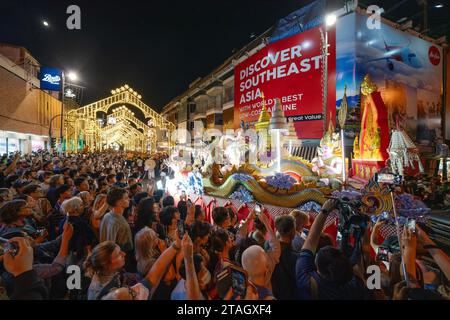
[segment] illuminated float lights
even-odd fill
[[[138,92],[133,89],[127,84],[124,85],[119,88],[111,90],[111,94],[114,95],[119,94],[123,92],[128,92],[130,93],[139,99],[143,98],[142,97]]]

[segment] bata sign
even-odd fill
[[[269,113],[273,107],[275,98],[280,98],[282,102],[285,116],[294,121],[298,138],[321,138],[323,134],[323,123],[322,72],[323,55],[321,50],[320,29],[316,28],[273,43],[264,48],[235,67],[234,75],[235,79],[235,108],[234,113],[235,127],[238,127],[241,120],[245,122],[254,123],[258,120],[262,106],[262,95],[264,95]],[[328,73],[329,77],[328,107],[327,114],[335,115],[335,30],[330,30],[329,37]]]

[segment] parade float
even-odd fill
[[[182,151],[168,161],[177,182],[171,189],[181,189],[192,195],[197,195],[221,205],[231,202],[236,207],[245,202],[251,207],[256,202],[263,203],[273,216],[297,208],[309,211],[317,211],[329,196],[358,198],[365,207],[370,209],[365,213],[376,216],[393,208],[392,201],[388,190],[372,180],[375,173],[385,171],[402,175],[413,171],[423,170],[416,147],[405,131],[398,126],[390,133],[387,116],[387,109],[375,84],[366,76],[361,86],[361,130],[355,138],[353,148],[353,157],[349,157],[352,164],[352,170],[347,171],[342,137],[347,115],[347,100],[345,91],[341,104],[337,121],[340,131],[335,128],[333,121],[329,121],[327,128],[319,144],[316,157],[309,161],[291,154],[293,147],[301,145],[292,122],[287,121],[282,109],[281,102],[277,99],[270,113],[263,100],[261,113],[253,131],[243,128],[233,135],[224,135],[208,144],[203,144],[192,157],[193,163],[187,166]],[[419,208],[420,213],[426,212],[426,206],[419,204],[405,193],[397,198],[399,210]],[[331,216],[328,220],[333,221],[337,217]]]
[[[255,126],[257,137],[257,143],[252,143],[242,130],[235,137],[223,136],[208,147],[210,151],[201,170],[203,177],[202,181],[205,194],[217,198],[230,199],[247,203],[252,202],[259,202],[267,205],[285,208],[296,208],[312,202],[318,206],[326,200],[326,196],[330,195],[334,188],[339,188],[341,184],[339,178],[342,172],[341,150],[339,134],[334,133],[334,127],[331,121],[327,131],[320,142],[319,154],[312,162],[292,155],[292,149],[300,144],[292,122],[287,122],[281,106],[281,102],[277,100],[270,115],[264,103],[258,122]],[[224,155],[225,165],[213,160],[218,155]],[[256,162],[249,161],[251,152],[256,152]]]

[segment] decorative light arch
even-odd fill
[[[97,101],[77,109],[71,110],[67,113],[66,117],[65,136],[68,143],[66,148],[68,152],[77,152],[78,139],[84,139],[86,145],[92,150],[102,150],[102,133],[104,129],[97,119],[97,113],[102,112],[106,114],[113,105],[122,105],[121,107],[114,109],[112,114],[122,120],[130,121],[128,122],[121,122],[121,126],[126,126],[133,127],[129,122],[135,123],[137,129],[141,129],[140,136],[135,132],[129,137],[133,139],[141,138],[140,148],[144,151],[148,148],[143,149],[146,145],[150,146],[151,151],[155,151],[158,133],[159,130],[167,133],[159,136],[164,136],[168,146],[171,147],[170,140],[170,133],[175,130],[175,125],[163,117],[143,102],[141,100],[142,97],[136,91],[126,84],[118,89],[111,90],[111,96]],[[151,127],[134,116],[133,112],[124,106],[126,104],[131,105],[142,111],[144,117],[152,123]],[[133,141],[127,141],[122,145],[132,148],[129,150],[135,150]],[[129,129],[130,132],[134,130]]]

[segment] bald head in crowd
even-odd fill
[[[247,271],[249,279],[253,284],[264,286],[267,282],[266,276],[267,278],[269,271],[269,269],[266,252],[261,247],[257,245],[253,245],[248,248],[243,252],[242,259],[242,264],[243,268]]]

